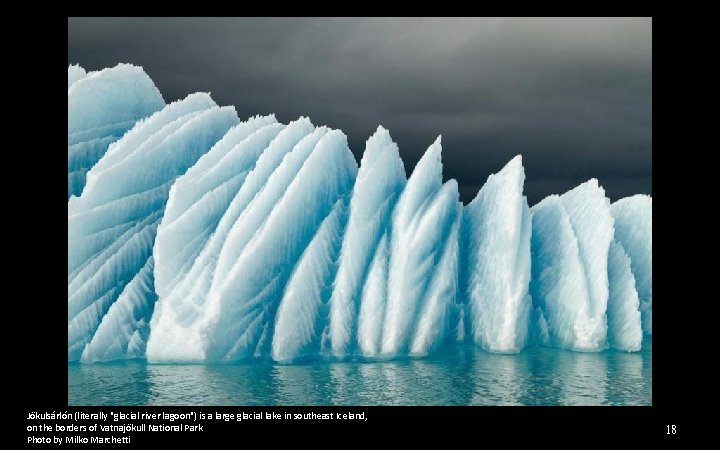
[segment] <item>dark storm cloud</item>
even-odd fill
[[[305,114],[317,125],[324,124],[344,130],[359,161],[366,140],[380,123],[389,129],[400,148],[408,175],[427,146],[442,133],[444,177],[458,179],[463,202],[472,199],[487,177],[518,153],[523,155],[526,172],[526,192],[532,205],[550,193],[561,193],[592,177],[598,178],[613,200],[630,194],[651,192],[652,19],[137,19],[96,19],[68,20],[68,61],[94,70],[124,62],[142,65],[169,102],[196,91],[209,91],[219,104],[234,104],[241,118],[260,113],[274,113],[283,123]]]

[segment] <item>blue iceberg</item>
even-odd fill
[[[88,73],[79,65],[71,65],[68,69],[68,198],[72,195],[79,196],[84,187],[87,171],[97,163],[107,151],[110,145],[119,139],[140,120],[147,117],[163,108],[165,103],[159,91],[151,80],[140,67],[124,64],[120,64],[115,67]]]
[[[525,175],[520,154],[488,179],[474,200],[466,206],[460,202],[456,180],[443,181],[441,137],[431,144],[409,176],[389,132],[381,126],[367,141],[359,166],[342,131],[314,125],[307,117],[282,125],[271,115],[239,120],[233,107],[219,107],[208,94],[196,93],[168,105],[142,68],[123,64],[90,74],[77,65],[68,67],[68,361],[90,362],[137,358],[155,362],[208,362],[266,360],[289,362],[312,359],[385,358],[426,355],[449,343],[467,340],[490,352],[515,353],[530,345],[548,345],[581,351],[619,350],[638,351],[652,329],[652,205],[650,196],[633,196],[611,204],[597,180],[591,180],[560,196],[551,196],[530,208],[523,192]]]
[[[632,273],[636,281],[636,287],[639,298],[643,333],[648,336],[652,335],[652,198],[647,195],[637,195],[617,200],[611,207],[611,211],[615,220],[615,240],[620,243],[630,259]]]
[[[531,264],[532,278],[530,287],[533,303],[540,308],[540,323],[545,324],[551,344],[567,349],[585,351],[596,351],[604,349],[607,344],[607,306],[609,294],[609,287],[607,266],[609,249],[613,236],[613,218],[610,212],[610,203],[596,179],[592,179],[560,196],[554,195],[546,198],[532,208]]]
[[[523,194],[524,174],[521,157],[517,155],[499,172],[490,176],[474,200],[464,208],[464,252],[463,267],[465,295],[469,306],[472,337],[477,344],[488,351],[513,353],[521,350],[526,345],[531,304],[529,291],[530,275],[530,256],[531,216],[527,201]]]

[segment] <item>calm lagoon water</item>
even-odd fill
[[[226,365],[158,365],[135,361],[113,363],[68,365],[68,401],[70,405],[650,405],[652,401],[652,344],[648,343],[638,354],[607,351],[599,353],[582,353],[546,348],[529,348],[516,355],[487,354],[470,344],[449,346],[426,358],[373,362],[320,362],[292,365],[257,363]]]

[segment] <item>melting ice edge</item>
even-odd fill
[[[89,74],[79,66],[68,67],[68,361],[100,361],[140,358],[153,362],[200,362],[254,360],[297,361],[303,359],[390,358],[402,355],[426,355],[448,341],[471,340],[488,352],[515,353],[530,345],[545,345],[580,351],[639,350],[652,333],[652,197],[640,194],[611,203],[594,178],[559,196],[551,195],[530,209],[523,194],[524,172],[520,154],[490,177],[470,205],[462,206],[455,179],[443,184],[440,137],[427,150],[409,177],[389,132],[381,127],[368,139],[359,168],[341,131],[313,125],[307,117],[282,125],[271,114],[240,121],[233,106],[218,107],[208,94],[196,93],[168,105],[141,67],[122,64]]]

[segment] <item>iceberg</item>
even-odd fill
[[[368,140],[358,166],[342,131],[315,125],[305,116],[284,125],[271,114],[240,120],[232,106],[218,106],[207,93],[196,93],[166,105],[157,88],[140,67],[124,64],[88,74],[78,65],[68,66],[68,361],[93,362],[143,358],[150,362],[221,362],[269,360],[285,363],[311,360],[382,359],[406,356],[421,357],[452,343],[467,340],[492,353],[517,353],[528,345],[545,345],[580,351],[638,351],[652,331],[652,198],[641,194],[611,203],[594,178],[560,196],[552,195],[530,208],[524,193],[525,174],[520,154],[488,178],[473,201],[463,207],[455,179],[443,180],[441,137],[429,146],[408,177],[396,143],[381,125]]]
[[[652,198],[647,195],[636,195],[615,201],[611,206],[611,211],[615,220],[615,239],[620,243],[630,259],[631,269],[636,282],[636,287],[639,297],[642,320],[642,327],[644,335],[652,335]]]
[[[328,299],[330,295],[331,282],[341,242],[341,231],[345,215],[347,198],[343,197],[337,200],[330,213],[323,221],[299,260],[284,290],[275,318],[271,352],[272,359],[276,361],[291,361],[306,356],[321,353],[323,345],[327,346],[327,339],[322,339],[327,335],[324,326],[328,321]]]
[[[68,69],[68,198],[73,195],[79,196],[84,189],[87,171],[102,158],[112,143],[116,141],[135,125],[138,120],[147,117],[166,106],[162,96],[152,81],[140,67],[127,64],[120,64],[112,68],[86,74],[83,68],[71,65]]]
[[[380,353],[384,357],[407,353],[423,355],[445,339],[447,311],[455,301],[457,278],[457,239],[462,206],[458,199],[459,195],[456,180],[442,183],[441,143],[439,136],[419,161],[399,198],[392,217],[386,309],[383,323]]]
[[[295,158],[287,157],[270,178],[263,192],[257,196],[231,232],[223,252],[219,256],[218,267],[208,298],[208,312],[200,326],[207,338],[204,358],[214,360],[234,360],[268,353],[271,338],[284,330],[274,330],[274,317],[286,283],[296,268],[293,262],[298,260],[328,215],[337,213],[338,199],[349,194],[358,167],[348,148],[345,135],[335,129],[321,137],[298,171],[294,166]],[[287,179],[289,183],[283,193],[282,186]],[[297,150],[306,150],[306,146],[300,145]],[[257,222],[257,228],[246,226]]]
[[[145,338],[142,343],[132,342],[147,334],[142,329],[149,322],[154,300],[136,298],[144,294],[155,296],[150,275],[153,265],[150,261],[157,229],[162,217],[170,188],[177,177],[185,171],[238,121],[233,107],[217,107],[205,93],[172,104],[134,127],[121,141],[110,149],[108,155],[88,172],[87,184],[80,197],[71,196],[68,206],[68,360],[90,360],[91,356],[121,351],[109,348],[119,347],[127,352],[130,344],[144,347]],[[137,309],[144,305],[143,311],[133,311],[135,326],[128,328],[121,324],[103,326],[126,331],[123,335],[110,336],[106,331],[94,339],[102,323],[128,317],[124,309]],[[107,313],[120,298],[125,307],[118,306],[113,314]],[[92,339],[93,344],[88,353],[87,348]]]
[[[110,306],[91,339],[83,351],[81,356],[83,361],[108,361],[122,359],[132,359],[144,357],[146,343],[150,329],[148,312],[152,311],[153,305],[157,298],[153,288],[153,259],[151,255],[140,270],[124,288],[115,302]]]
[[[353,341],[357,341],[360,353],[366,356],[378,355],[381,328],[385,307],[386,287],[387,279],[387,244],[389,237],[391,215],[398,197],[406,183],[406,174],[397,146],[392,140],[388,131],[380,126],[372,137],[368,139],[353,190],[348,221],[344,234],[338,268],[330,301],[330,320],[329,324],[330,352],[334,357],[343,357],[350,354]],[[372,277],[368,274],[371,267],[375,267]]]
[[[148,342],[148,359],[162,361],[234,360],[269,354],[274,336],[280,341],[283,330],[274,330],[276,314],[288,282],[302,253],[317,235],[320,226],[331,213],[340,216],[335,220],[344,220],[343,214],[336,212],[338,200],[349,195],[357,168],[342,132],[321,127],[317,129],[306,119],[302,118],[283,129],[263,152],[223,216],[213,237],[205,247],[216,263],[204,266],[212,271],[202,275],[204,281],[191,283],[197,294],[161,297]],[[311,262],[297,265],[314,264],[316,251],[308,254]],[[285,351],[277,343],[275,353],[280,356]],[[326,245],[322,242],[313,245],[322,249]],[[320,235],[333,239],[327,232]]]
[[[531,265],[532,276],[531,289],[533,304],[539,306],[552,344],[562,348],[584,351],[597,351],[606,348],[607,328],[608,276],[607,265],[609,249],[614,233],[610,204],[597,180],[593,179],[560,196],[554,195],[546,198],[532,208]]]
[[[608,334],[609,344],[614,348],[627,351],[639,351],[641,347],[643,334],[642,330],[639,298],[637,293],[635,279],[632,273],[630,260],[621,244],[614,240],[609,248],[608,267],[609,288],[608,311]]]
[[[78,65],[68,65],[68,89],[77,81],[82,78],[86,75],[85,69]]]
[[[524,173],[521,156],[514,157],[498,174],[490,175],[476,197],[464,210],[464,240],[465,244],[464,271],[466,280],[463,284],[471,313],[472,335],[475,342],[487,351],[512,353],[519,352],[525,345],[527,339],[531,301],[529,293],[530,271],[530,244],[531,226],[530,211],[526,199],[523,195]]]
[[[275,120],[274,116],[252,118],[234,127],[184,174],[177,179],[170,190],[168,200],[153,251],[158,262],[155,271],[157,293],[164,297],[168,296],[172,287],[179,286],[191,269],[190,265],[197,261],[205,243],[209,240],[233,198],[243,184],[264,149],[284,127]],[[196,281],[194,276],[190,279]]]

